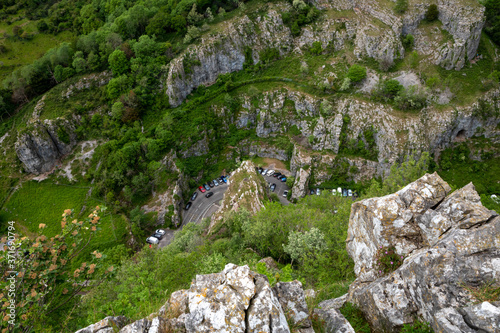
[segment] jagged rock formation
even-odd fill
[[[294,38],[289,28],[284,25],[280,13],[290,10],[290,5],[286,3],[269,4],[267,12],[252,21],[247,15],[223,23],[220,28],[223,32],[215,35],[203,36],[200,44],[190,46],[184,53],[169,64],[166,80],[166,92],[172,106],[178,106],[192,90],[201,85],[208,85],[216,81],[217,77],[221,74],[242,70],[245,62],[245,49],[251,46],[251,57],[249,61],[254,63],[259,61],[259,52],[268,47],[277,48],[281,54],[293,52],[302,55],[303,48],[311,46],[313,42],[320,41],[324,49],[330,44],[336,52],[345,47],[346,41],[352,41],[355,46],[354,55],[359,59],[369,57],[378,61],[382,67],[391,67],[395,60],[403,58],[405,51],[400,37],[410,33],[416,35],[416,45],[422,45],[418,50],[423,54],[428,56],[436,63],[448,69],[462,69],[466,61],[474,58],[478,47],[480,36],[485,20],[484,7],[472,0],[458,1],[438,0],[439,20],[443,23],[443,27],[451,36],[452,40],[433,41],[433,48],[426,48],[430,43],[425,33],[419,29],[419,24],[425,17],[425,11],[430,3],[411,5],[404,16],[397,16],[386,3],[338,0],[329,2],[321,0],[315,2],[318,8],[329,8],[352,11],[354,15],[329,19],[328,15],[320,21],[304,28],[300,36]]]
[[[36,121],[29,125],[25,131],[18,134],[17,142],[15,144],[15,149],[18,157],[23,164],[26,172],[37,174],[43,173],[51,170],[60,158],[69,153],[76,144],[76,136],[74,127],[72,123],[63,119],[59,118],[54,120]]]
[[[412,322],[417,315],[428,321],[436,332],[476,332],[480,329],[490,332],[499,332],[498,314],[500,310],[497,304],[485,302],[479,305],[469,305],[477,300],[465,286],[477,286],[491,280],[497,287],[500,282],[500,218],[497,213],[482,207],[479,196],[471,184],[448,195],[452,188],[435,173],[426,175],[397,192],[388,196],[363,200],[352,205],[347,241],[347,249],[355,264],[356,281],[350,286],[349,299],[360,307],[375,330],[397,333],[403,324]],[[395,246],[398,255],[406,256],[403,265],[389,275],[381,276],[376,267],[377,253],[381,247]]]
[[[253,272],[246,266],[237,266],[229,263],[222,272],[205,275],[197,275],[189,290],[180,290],[173,293],[165,305],[156,313],[126,325],[130,321],[123,317],[108,317],[100,322],[78,331],[77,333],[104,333],[112,332],[111,326],[121,333],[156,333],[179,332],[189,333],[200,332],[256,332],[281,333],[290,332],[286,315],[300,333],[313,333],[304,294],[301,283],[297,281],[282,283],[278,283],[275,287],[271,287],[266,276]],[[339,314],[338,320],[346,320]]]
[[[242,106],[243,111],[233,119],[226,117],[229,123],[238,123],[241,116],[256,120],[248,123],[246,129],[255,129],[258,136],[264,138],[270,138],[288,133],[291,128],[296,127],[304,139],[301,143],[317,151],[329,150],[334,154],[338,154],[343,134],[346,142],[353,140],[366,142],[365,131],[373,131],[373,148],[378,151],[377,161],[354,159],[350,159],[348,163],[363,171],[364,175],[353,175],[357,181],[369,178],[374,175],[382,176],[398,158],[412,152],[430,151],[438,156],[440,151],[450,146],[458,137],[463,140],[472,137],[481,135],[494,140],[499,139],[500,108],[499,97],[500,91],[496,90],[488,93],[481,100],[467,107],[459,107],[454,110],[435,110],[429,107],[424,109],[417,115],[408,115],[403,119],[390,106],[348,98],[338,100],[332,108],[332,113],[328,115],[320,114],[320,100],[309,95],[288,89],[282,89],[266,92],[256,103],[252,104],[245,101]],[[304,165],[321,164],[332,166],[328,157],[302,157],[296,150],[291,156],[291,170],[294,175]],[[224,116],[223,110],[218,110],[218,114]],[[323,158],[325,163],[319,163]]]
[[[177,166],[175,162],[177,156],[175,152],[171,152],[163,158],[161,162],[165,167],[167,171],[177,175],[176,179],[170,182],[170,185],[166,191],[162,193],[153,192],[153,196],[149,203],[140,208],[146,213],[153,212],[157,212],[157,224],[162,225],[169,220],[175,227],[181,224],[181,208],[183,204],[183,195],[189,188],[187,178]]]
[[[267,195],[265,190],[266,186],[263,178],[256,172],[254,164],[250,161],[243,161],[240,167],[234,171],[228,181],[228,188],[225,193],[220,207],[217,212],[212,215],[210,224],[209,233],[213,230],[214,226],[222,220],[225,214],[229,212],[244,209],[251,213],[255,213],[263,207],[263,203]]]

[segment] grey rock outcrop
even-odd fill
[[[309,169],[300,168],[296,175],[295,182],[292,189],[292,194],[291,198],[293,199],[297,199],[303,197],[307,194],[308,190],[309,178],[311,174],[311,170],[308,168]]]
[[[312,324],[309,318],[308,309],[304,293],[301,282],[296,280],[291,282],[279,282],[273,287],[273,291],[278,299],[284,312],[292,319],[295,326],[299,328],[310,328]]]
[[[453,1],[445,0],[438,0],[439,19],[443,24],[444,28],[453,36],[453,42],[444,43],[439,51],[439,56],[436,63],[449,70],[454,69],[459,70],[463,68],[467,59],[471,60],[475,58],[480,39],[482,29],[485,22],[485,8],[476,2],[470,2],[464,5],[460,5]]]
[[[375,59],[384,67],[388,68],[394,64],[395,60],[404,58],[405,50],[399,37],[411,33],[416,35],[416,45],[425,45],[418,50],[431,57],[434,62],[448,69],[462,69],[467,61],[474,58],[478,47],[480,36],[485,20],[484,7],[475,1],[466,2],[443,0],[438,0],[439,18],[444,28],[454,41],[435,41],[429,51],[422,50],[429,44],[424,33],[419,31],[419,24],[425,17],[425,12],[429,3],[411,5],[404,16],[397,16],[386,4],[375,1],[332,1],[316,0],[317,7],[352,11],[354,15],[335,18],[326,17],[319,21],[303,28],[300,36],[294,37],[288,27],[283,23],[280,13],[291,10],[290,5],[286,3],[267,4],[266,13],[251,19],[247,16],[236,18],[225,22],[221,27],[222,31],[203,36],[199,44],[189,46],[185,52],[171,62],[166,68],[167,74],[164,84],[171,106],[178,106],[197,86],[214,84],[219,75],[242,70],[246,60],[255,63],[259,61],[259,52],[267,48],[275,48],[283,55],[291,52],[301,54],[316,41],[321,42],[323,49],[331,45],[335,51],[343,49],[348,41],[352,41],[355,47],[354,54],[359,60],[367,57]],[[238,127],[245,127],[256,119],[248,114],[239,118]],[[246,47],[251,47],[251,54],[246,54]],[[265,135],[265,131],[259,131],[260,135]],[[251,55],[251,60],[244,58]],[[262,123],[256,128],[261,129]]]
[[[19,134],[15,145],[15,149],[18,157],[23,164],[26,172],[37,174],[43,173],[51,170],[56,164],[59,159],[71,152],[72,148],[76,145],[76,138],[75,129],[72,123],[63,119],[54,119],[56,120],[34,121],[26,130]],[[65,137],[60,137],[61,133]]]
[[[259,16],[255,23],[246,16],[227,22],[224,27],[224,31],[231,32],[219,34],[215,36],[204,36],[199,46],[190,46],[184,54],[172,61],[169,65],[166,81],[167,92],[171,106],[178,106],[192,90],[200,85],[207,85],[215,82],[219,75],[241,70],[245,61],[245,48],[250,45],[253,51],[252,62],[258,61],[258,52],[268,47],[288,48],[292,41],[290,29],[283,24],[280,13],[276,9],[272,9],[263,16]]]
[[[85,328],[79,330],[74,333],[114,333],[116,332],[126,325],[130,321],[126,317],[120,316],[113,317],[109,316],[100,321]]]
[[[324,328],[326,333],[355,333],[355,331],[351,325],[346,319],[340,312],[339,310],[331,308],[332,309],[315,309],[314,314],[324,321]]]
[[[233,172],[228,182],[228,188],[225,193],[219,209],[212,215],[209,230],[209,232],[212,232],[217,224],[222,221],[224,216],[231,211],[237,212],[241,209],[244,209],[252,214],[253,214],[261,210],[264,205],[263,203],[267,196],[265,189],[266,185],[262,176],[258,175],[255,171],[255,165],[250,161],[243,161],[240,167]]]
[[[295,330],[300,333],[314,333],[302,285],[299,281],[285,282],[280,282],[272,288],[266,276],[251,271],[248,266],[239,266],[232,264],[227,264],[222,272],[204,275],[197,275],[188,290],[179,290],[173,293],[164,306],[146,318],[141,319],[124,326],[131,321],[123,317],[108,317],[101,321],[78,331],[77,333],[109,333],[113,332],[128,333],[164,333],[173,332],[184,333],[205,332],[278,333],[290,333],[288,322],[293,323]],[[351,326],[337,309],[331,306],[322,308],[317,314],[326,324],[326,332],[354,332]],[[113,330],[107,330],[113,326]]]
[[[475,332],[479,329],[486,330],[496,323],[497,306],[484,304],[485,311],[480,311],[478,306],[470,306],[476,299],[466,286],[478,286],[487,281],[500,281],[500,218],[496,212],[488,210],[480,204],[479,196],[471,184],[449,195],[450,187],[436,174],[427,174],[394,194],[383,197],[364,200],[353,204],[349,225],[347,244],[348,253],[355,261],[356,281],[350,286],[349,301],[358,305],[374,329],[397,333],[403,325],[412,322],[417,315],[430,323],[435,332]],[[379,248],[394,246],[398,255],[406,256],[402,265],[390,274],[383,276],[377,270],[376,264]]]
[[[198,275],[189,290],[189,309],[190,313],[186,319],[185,325],[188,332],[289,332],[288,325],[279,301],[274,295],[266,277],[251,272],[247,266],[236,266],[232,264],[228,264],[223,272],[209,275]]]

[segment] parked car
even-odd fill
[[[150,237],[154,237],[160,240],[163,238],[164,234],[160,233],[155,233]]]
[[[320,196],[318,195],[320,195],[320,190],[318,187],[316,190],[316,195]]]
[[[225,176],[221,176],[220,178],[221,182],[227,183],[227,180]]]
[[[146,240],[147,243],[152,244],[157,244],[159,243],[159,239],[155,237],[151,237],[153,236],[149,237]]]
[[[270,188],[272,192],[274,192],[276,188],[276,184],[274,183],[272,184],[271,184]]]
[[[315,192],[312,188],[310,191],[310,195],[315,195]]]
[[[184,209],[187,211],[188,209],[189,211],[190,206],[191,208],[192,202],[188,202],[185,207]]]
[[[268,171],[268,169],[264,169],[262,172],[262,175],[266,175]]]
[[[348,193],[346,188],[343,188],[342,191],[342,195],[343,197],[347,197],[347,195]]]
[[[273,175],[275,171],[274,170],[270,170],[267,172],[267,176],[272,176]]]
[[[281,182],[286,182],[287,178],[285,177],[283,177],[279,180],[281,180]]]
[[[200,186],[199,187],[200,192],[205,193],[206,191],[204,187],[204,185]]]
[[[288,194],[288,192],[286,189],[283,193],[283,197],[285,197],[286,198]]]
[[[263,168],[261,167],[258,168],[258,173],[261,173],[262,175]]]
[[[208,184],[212,189],[215,185],[213,181],[209,181]]]
[[[273,175],[273,177],[277,177],[281,176],[281,173],[279,172],[275,172]]]
[[[337,190],[338,195],[341,196],[342,196],[342,188],[340,187],[338,187]]]
[[[337,193],[336,189],[332,189],[332,195],[337,195]]]
[[[196,199],[198,194],[196,193],[198,192],[194,192],[190,200],[193,201]],[[204,192],[206,191],[202,191],[202,193]],[[201,189],[200,190],[201,192]]]
[[[212,192],[210,192],[206,194],[205,197],[208,198],[209,198],[215,194]]]
[[[155,232],[155,234],[160,234],[165,235],[166,234],[165,230],[161,229],[157,229]]]
[[[213,183],[216,185],[214,186],[219,186],[219,183],[216,178],[215,180],[214,178]]]
[[[206,184],[203,184],[204,187],[206,191],[209,191],[210,190],[210,186]]]
[[[351,189],[348,189],[348,196],[351,197],[352,197],[353,194]]]

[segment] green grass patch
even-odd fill
[[[43,56],[48,50],[57,46],[63,42],[69,42],[74,38],[74,34],[68,31],[64,31],[56,35],[37,33],[31,39],[25,40],[14,37],[4,38],[0,40],[7,49],[8,50],[5,54],[0,54],[0,80],[4,79],[15,69],[20,66],[33,63],[37,59]]]
[[[355,331],[357,333],[371,333],[370,327],[367,321],[362,312],[356,305],[346,302],[339,310],[349,322]]]

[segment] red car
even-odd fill
[[[199,188],[200,192],[205,193],[206,191],[204,187],[203,186],[199,186]]]

